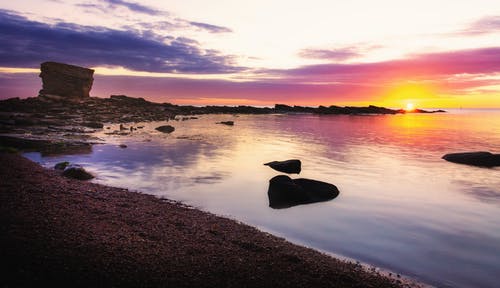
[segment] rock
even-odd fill
[[[94,70],[72,65],[54,62],[45,62],[41,64],[41,72],[40,77],[42,78],[43,86],[39,93],[42,96],[60,96],[61,98],[72,99],[87,98],[92,87]]]
[[[165,126],[160,126],[156,128],[155,129],[155,130],[165,133],[171,133],[176,129],[172,126],[168,125],[163,125]]]
[[[225,125],[232,126],[234,125],[234,121],[223,121],[215,123],[217,124],[221,124]]]
[[[447,161],[462,164],[484,167],[491,167],[500,166],[500,154],[493,154],[489,152],[467,152],[463,153],[453,153],[445,155],[441,158]]]
[[[122,148],[127,148],[127,145],[123,144],[121,144],[117,147]]]
[[[297,159],[289,159],[291,160],[279,161],[274,161],[263,164],[266,165],[277,171],[287,173],[289,174],[294,173],[299,174],[301,171],[301,161]]]
[[[62,174],[67,177],[70,178],[81,180],[88,180],[94,178],[94,176],[85,170],[81,165],[75,164],[71,164],[65,168]]]
[[[268,195],[270,207],[275,209],[286,208],[302,204],[307,204],[331,200],[335,198],[339,195],[339,190],[335,185],[324,182],[308,179],[301,178],[299,179],[292,179],[285,175],[280,175],[272,178],[269,182]]]
[[[55,163],[54,169],[59,170],[64,170],[70,163],[67,161],[63,161],[65,162],[60,162],[56,164]]]

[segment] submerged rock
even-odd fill
[[[263,164],[270,167],[272,167],[271,168],[280,172],[288,173],[289,174],[293,173],[298,174],[301,172],[301,161],[297,159],[289,159],[291,160],[279,161],[274,161]]]
[[[441,158],[447,161],[462,164],[484,167],[491,167],[500,166],[500,154],[494,154],[487,152],[480,151],[480,152],[453,153],[445,155]]]
[[[65,168],[62,174],[67,177],[70,178],[81,180],[88,180],[94,178],[94,176],[85,170],[81,165],[75,164],[71,164]]]
[[[156,128],[155,129],[155,130],[165,133],[171,133],[176,129],[172,126],[168,125],[162,125],[164,126],[160,126]]]
[[[335,185],[328,183],[315,180],[300,178],[302,179],[292,179],[285,175],[280,175],[272,178],[269,182],[268,195],[270,207],[275,209],[286,208],[302,204],[307,204],[331,200],[335,198],[339,195],[339,190]]]
[[[93,76],[94,70],[68,64],[53,62],[45,62],[41,64],[41,72],[40,77],[42,78],[43,86],[39,93],[42,96],[59,96],[63,98],[88,98],[93,82]]]

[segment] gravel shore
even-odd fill
[[[0,287],[62,286],[73,287],[322,287],[408,287],[406,283],[380,275],[355,264],[339,260],[313,250],[292,244],[284,240],[241,223],[148,195],[62,177],[54,170],[46,169],[18,154],[0,153],[0,247],[0,256],[3,268]]]

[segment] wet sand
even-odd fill
[[[4,268],[0,282],[2,287],[64,286],[73,287],[294,287],[406,287],[410,284],[369,271],[358,264],[338,260],[314,250],[292,244],[284,240],[241,223],[192,208],[173,201],[159,199],[153,196],[62,177],[54,170],[46,169],[18,155],[0,152],[0,242],[0,257]]]

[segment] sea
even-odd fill
[[[373,266],[438,287],[500,287],[500,168],[482,168],[448,162],[440,158],[446,153],[477,151],[500,153],[500,109],[459,109],[445,113],[384,115],[319,115],[303,114],[249,115],[201,115],[186,121],[123,123],[127,126],[145,126],[126,136],[104,134],[119,128],[116,124],[104,125],[111,128],[94,133],[104,142],[93,146],[90,153],[67,155],[44,155],[26,152],[25,156],[49,168],[62,160],[80,164],[96,176],[94,182],[120,187],[182,202],[193,207],[249,224],[295,243],[343,258]],[[281,209],[269,208],[268,191],[270,178],[283,174],[263,164],[273,160],[301,159],[302,173],[291,178],[306,178],[332,183],[338,187],[340,194],[333,200]],[[166,124],[174,126],[176,130],[170,134],[160,133],[153,128]],[[221,121],[234,121],[234,126],[215,124]]]

